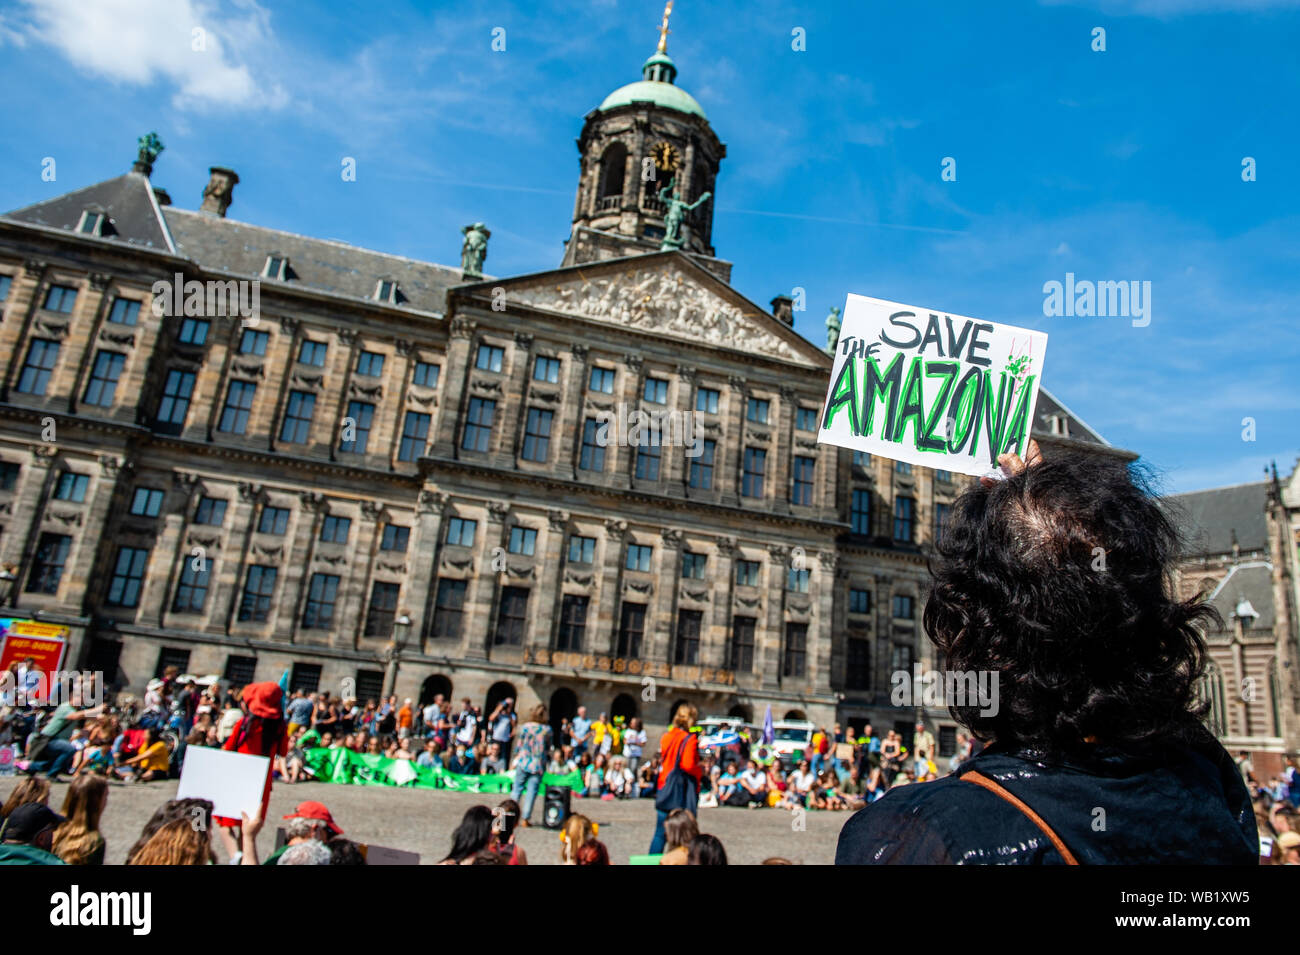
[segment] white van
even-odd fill
[[[772,747],[775,754],[788,763],[797,753],[801,754],[799,758],[811,758],[811,742],[816,729],[815,723],[804,720],[779,720],[773,722],[774,736]]]

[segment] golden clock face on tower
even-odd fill
[[[666,142],[661,142],[654,145],[651,149],[651,154],[656,167],[662,171],[669,171],[677,168],[680,161],[680,155],[676,148]]]

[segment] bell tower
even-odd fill
[[[677,68],[667,52],[668,22],[673,4],[670,0],[665,7],[657,49],[642,65],[642,79],[615,90],[595,109],[587,114],[577,144],[580,155],[580,172],[571,230],[563,262],[565,266],[674,248],[697,254],[707,268],[728,280],[730,264],[716,260],[712,240],[712,220],[718,170],[726,153],[697,100],[676,84]]]

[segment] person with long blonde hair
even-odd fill
[[[561,831],[561,863],[567,865],[577,865],[577,854],[579,849],[588,842],[594,840],[596,836],[596,828],[590,820],[582,814],[574,813],[566,818]]]
[[[699,714],[696,706],[685,702],[678,705],[674,713],[671,726],[660,739],[661,766],[657,781],[657,794],[655,799],[656,825],[649,851],[651,855],[663,854],[666,841],[664,826],[668,816],[674,809],[686,809],[694,813],[697,808],[702,769],[699,755],[698,735],[692,730]]]
[[[18,783],[0,810],[0,819],[6,817],[21,805],[34,802],[47,806],[50,792],[50,784],[48,780],[42,777],[30,776]]]
[[[170,865],[184,865],[191,866],[215,864],[216,860],[208,829],[196,827],[187,819],[175,819],[162,825],[127,864],[139,866]]]
[[[87,774],[74,777],[65,798],[62,809],[65,820],[55,831],[52,851],[68,865],[103,865],[106,847],[106,842],[99,830],[100,819],[107,802],[109,786],[106,780],[99,776]]]

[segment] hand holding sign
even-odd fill
[[[864,451],[913,464],[982,476],[990,476],[1004,453],[1026,454],[1047,340],[1045,333],[849,294],[818,441]]]

